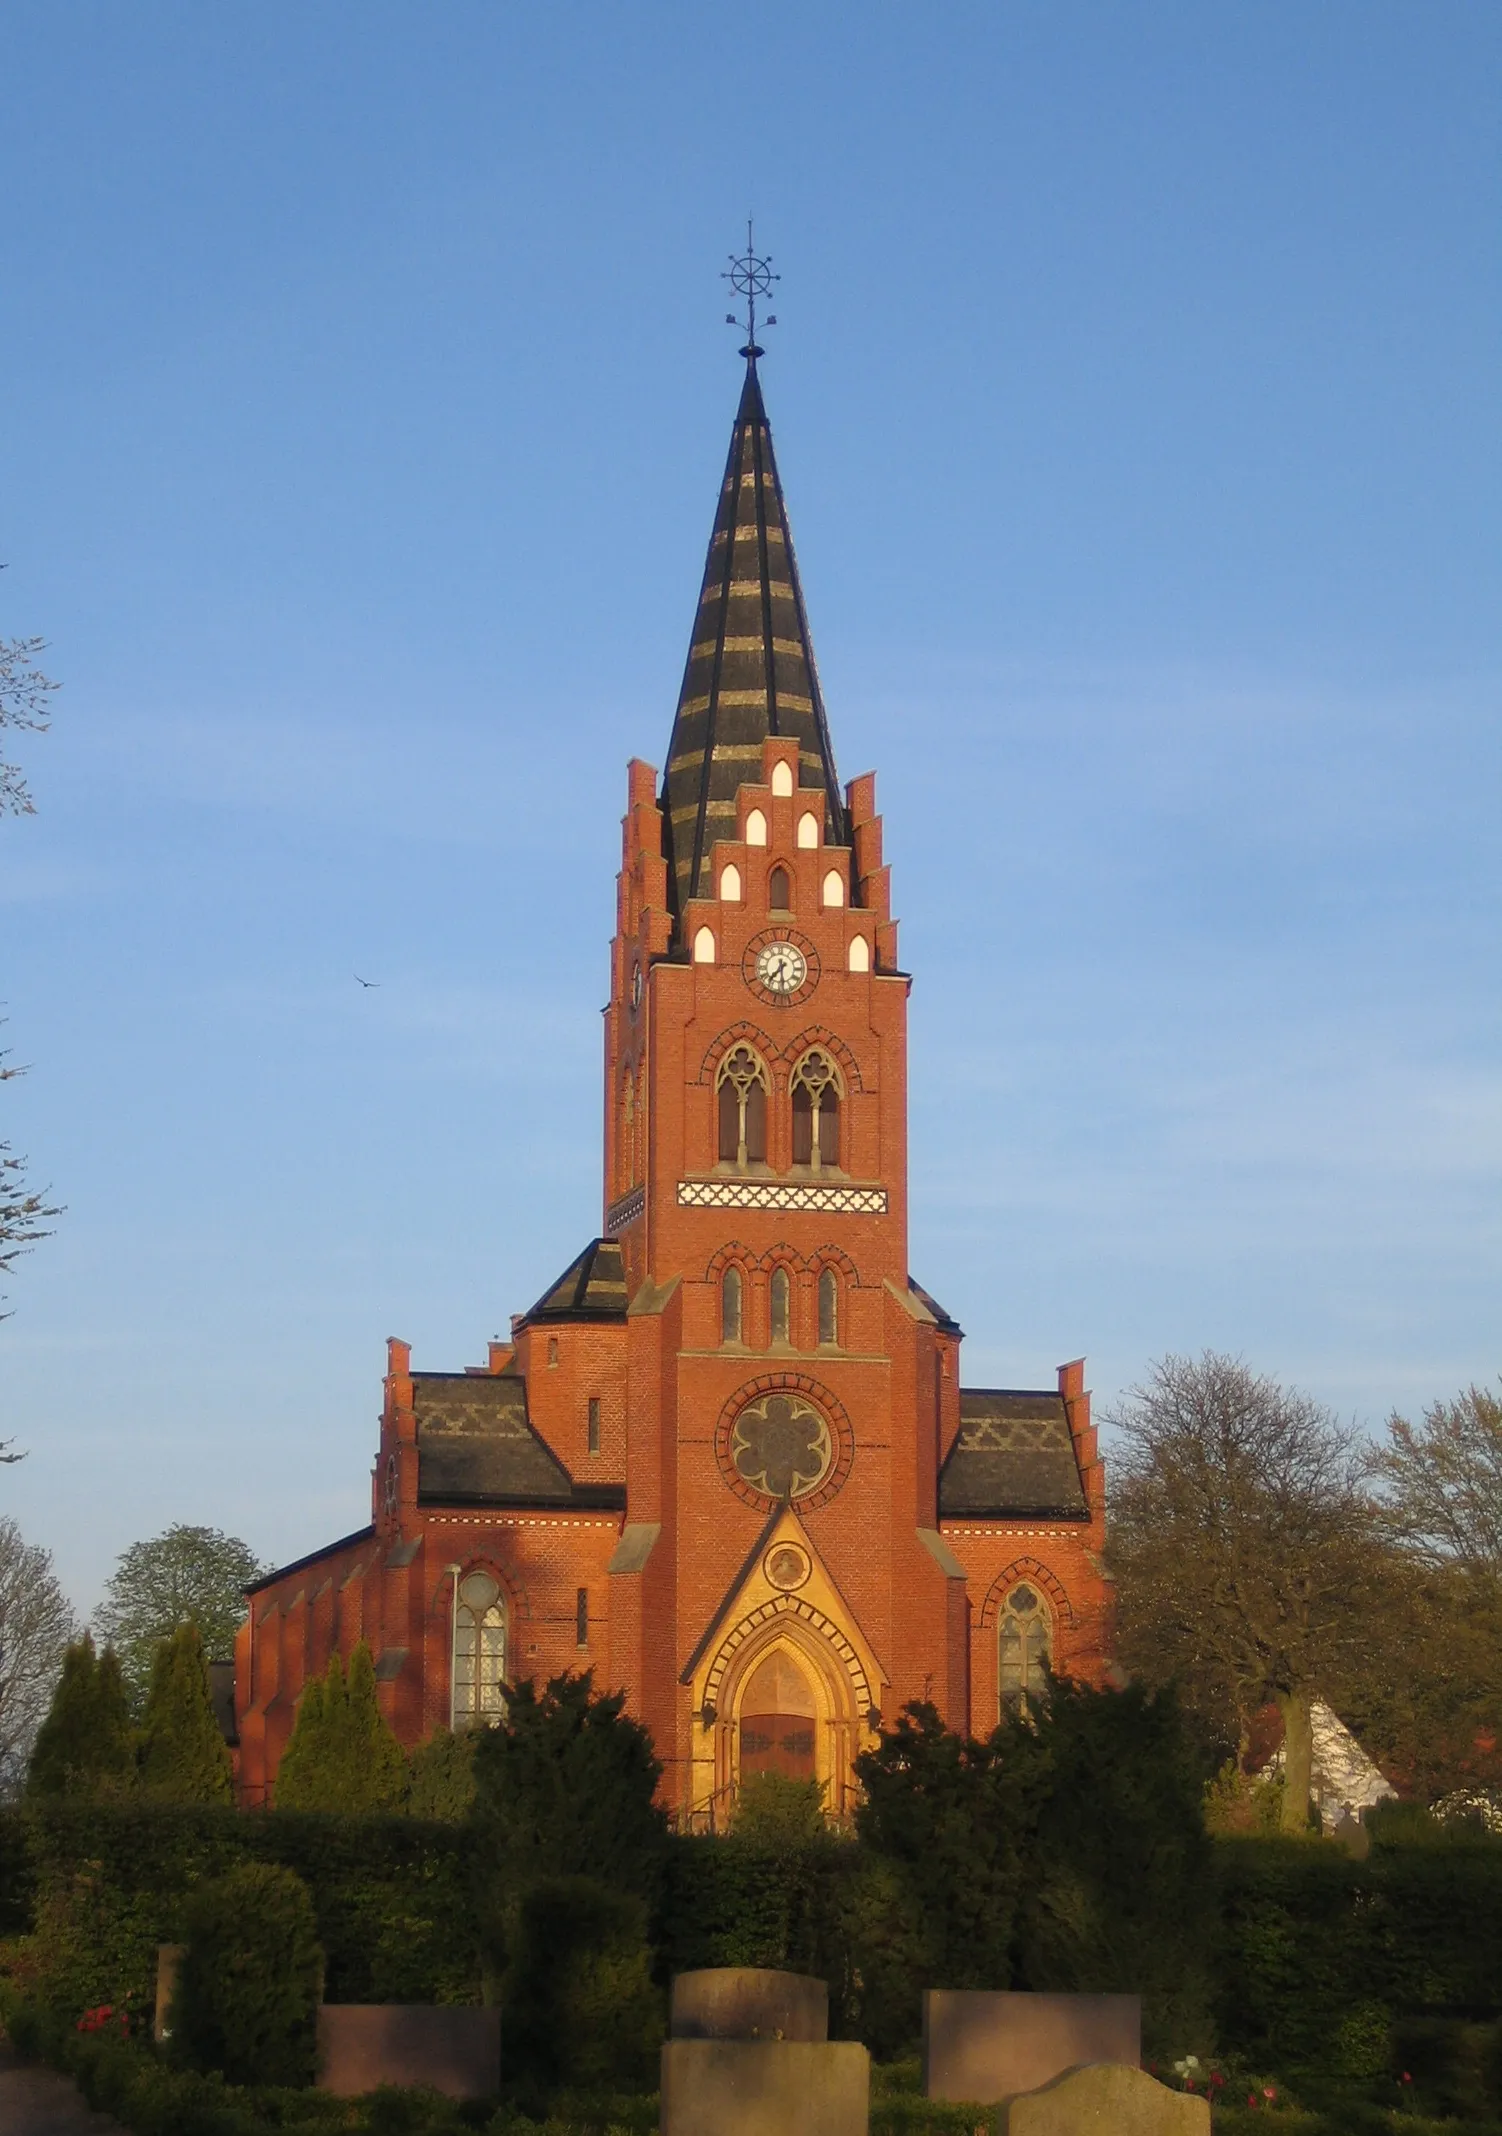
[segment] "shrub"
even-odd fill
[[[645,1908],[640,1900],[585,1877],[540,1879],[521,1899],[509,1940],[511,1946],[503,1993],[509,2084],[527,2109],[546,2103],[563,2085],[580,2092],[652,2086],[664,2029],[661,1993],[652,1984]]]
[[[474,1758],[478,1738],[476,1730],[456,1732],[441,1727],[410,1753],[407,1810],[414,1818],[458,1824],[467,1819],[475,1800]]]
[[[232,2083],[306,2084],[314,2075],[316,2020],[324,1964],[307,1887],[292,1871],[264,1864],[245,1864],[198,1889],[185,1911],[186,1942],[170,2019],[175,2051],[200,2071],[219,2071]]]
[[[750,1777],[740,1787],[732,1829],[737,1840],[775,1852],[802,1845],[820,1836],[826,1828],[823,1806],[824,1784],[816,1780],[798,1780],[769,1770]]]

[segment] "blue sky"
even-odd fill
[[[765,380],[843,776],[875,765],[912,993],[913,1272],[963,1320],[970,1381],[1035,1386],[1081,1352],[1106,1402],[1165,1350],[1231,1349],[1370,1424],[1502,1370],[1498,561],[1502,16],[1492,4],[819,6],[91,6],[11,0],[0,22],[6,91],[0,423],[0,635],[45,633],[61,691],[53,733],[25,745],[39,814],[0,824],[0,993],[27,1077],[0,1090],[0,1126],[68,1207],[55,1236],[17,1270],[0,1342],[2,1425],[32,1450],[0,1495],[88,1607],[121,1547],[177,1518],[226,1526],[281,1560],[364,1520],[387,1333],[435,1368],[471,1362],[592,1235],[598,1220],[599,1029],[626,757],[664,753],[739,376],[719,274],[751,208],[782,279]]]

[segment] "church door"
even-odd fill
[[[745,1688],[740,1707],[740,1776],[743,1781],[758,1773],[773,1772],[804,1781],[815,1777],[816,1703],[807,1678],[789,1653],[781,1648],[767,1657],[755,1670]]]

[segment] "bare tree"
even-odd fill
[[[0,726],[43,732],[51,722],[47,699],[58,686],[36,667],[36,656],[45,649],[45,641],[39,638],[0,640]],[[34,806],[24,777],[19,767],[0,758],[0,813],[34,814]]]
[[[1270,1699],[1278,1703],[1286,1730],[1284,1825],[1294,1831],[1307,1823],[1312,1760],[1311,1702],[1338,1679],[1372,1640],[1383,1571],[1362,1440],[1312,1399],[1253,1372],[1239,1360],[1207,1352],[1198,1358],[1166,1357],[1107,1420],[1122,1436],[1112,1464],[1109,1553],[1118,1584],[1118,1641],[1123,1663],[1149,1683],[1180,1677],[1189,1696],[1233,1725],[1245,1760],[1251,1714]]]
[[[45,1717],[65,1650],[77,1631],[74,1613],[53,1572],[50,1552],[26,1543],[15,1521],[0,1517],[0,1800],[12,1797],[19,1788],[38,1727]]]
[[[1432,1403],[1417,1428],[1395,1412],[1388,1421],[1388,1444],[1376,1455],[1375,1470],[1384,1487],[1384,1507],[1394,1533],[1427,1563],[1438,1568],[1457,1567],[1473,1574],[1502,1578],[1502,1398],[1474,1384],[1452,1400]]]
[[[0,1139],[0,1277],[8,1273],[17,1257],[47,1235],[48,1220],[61,1212],[27,1184],[26,1158],[15,1153],[8,1140]],[[0,639],[0,727],[44,732],[50,721],[48,698],[58,686],[37,667],[36,658],[46,645],[41,638]],[[30,792],[20,767],[0,756],[0,814],[34,814]],[[9,1463],[24,1457],[12,1450],[13,1440],[0,1440],[0,1462]],[[10,1080],[24,1071],[4,1064],[8,1056],[0,1053],[0,1081]]]

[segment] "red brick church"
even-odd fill
[[[407,1342],[390,1340],[370,1524],[257,1584],[235,1658],[241,1787],[247,1802],[268,1800],[305,1680],[363,1639],[374,1653],[382,1703],[403,1742],[500,1715],[511,1683],[589,1667],[649,1728],[665,1768],[664,1797],[685,1823],[722,1825],[741,1777],[766,1768],[819,1777],[835,1814],[849,1806],[852,1758],[908,1699],[931,1698],[952,1726],[985,1734],[1053,1667],[1096,1680],[1104,1670],[1103,1473],[1079,1361],[1059,1368],[1056,1390],[963,1387],[960,1326],[909,1274],[906,1025],[910,977],[902,968],[872,774],[840,786],[752,347],[730,448],[664,774],[630,762],[605,1027],[603,1230],[475,1366],[416,1371]]]

